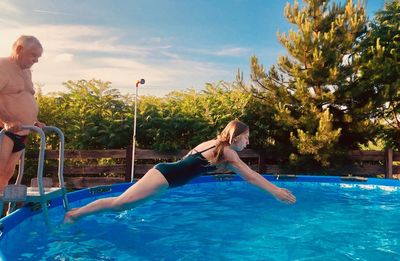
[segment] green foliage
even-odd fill
[[[64,132],[66,139],[66,147],[76,149],[103,149],[122,148],[126,146],[132,132],[132,111],[131,106],[123,102],[120,93],[116,90],[110,87],[111,83],[98,80],[81,80],[76,82],[70,81],[63,84],[69,91],[65,93],[58,93],[48,96],[42,96],[38,97],[40,112],[39,118],[48,125],[53,125],[58,127]]]
[[[374,133],[375,129],[368,119],[369,107],[363,105],[354,110],[352,92],[355,87],[354,80],[357,74],[352,57],[358,46],[360,37],[366,32],[366,16],[364,6],[362,2],[355,5],[350,1],[343,5],[322,1],[305,1],[301,8],[296,0],[293,5],[288,3],[285,8],[285,15],[287,19],[297,30],[291,30],[287,33],[278,34],[278,39],[287,50],[288,55],[279,57],[278,64],[273,66],[267,72],[255,56],[251,58],[251,75],[252,83],[247,87],[239,76],[237,80],[268,108],[267,112],[272,114],[270,125],[275,128],[271,138],[276,144],[281,144],[281,156],[289,160],[289,166],[296,167],[300,170],[309,170],[332,167],[340,160],[344,150],[356,149],[360,143],[366,143]]]
[[[202,141],[216,136],[218,131],[226,125],[232,119],[244,117],[251,96],[239,88],[221,82],[217,84],[207,84],[204,91],[198,92],[191,90],[170,93],[167,97],[142,96],[138,98],[137,129],[137,147],[142,148],[151,148],[162,151],[169,151],[192,148]],[[40,108],[39,118],[48,125],[58,126],[64,133],[66,138],[66,148],[73,149],[104,149],[125,148],[132,143],[133,123],[133,98],[128,96],[122,97],[119,92],[111,87],[111,83],[98,80],[80,80],[76,82],[69,81],[64,84],[68,91],[64,93],[55,93],[44,97],[39,90],[37,97]],[[53,139],[49,143],[54,150],[58,140]]]
[[[386,2],[384,9],[377,12],[374,21],[370,23],[370,29],[363,39],[360,49],[360,54],[358,58],[359,68],[359,75],[358,84],[363,88],[360,94],[374,99],[365,99],[370,104],[371,112],[377,117],[384,119],[382,128],[381,137],[385,142],[386,146],[396,148],[400,148],[400,47],[400,2],[395,0]]]
[[[312,157],[323,166],[326,167],[330,165],[331,159],[330,157],[333,155],[332,150],[335,149],[335,145],[341,133],[341,129],[333,130],[332,127],[332,116],[329,112],[329,110],[325,110],[320,116],[319,123],[317,130],[315,134],[307,131],[306,132],[301,129],[297,129],[297,135],[291,134],[291,141],[297,148],[300,155],[308,155]],[[299,157],[295,154],[291,154],[291,160],[295,160]]]
[[[166,98],[158,98],[150,96],[141,97],[139,104],[140,119],[138,120],[139,124],[138,139],[140,147],[150,147],[154,149],[162,151],[192,148],[204,140],[217,136],[217,131],[224,127],[230,120],[243,117],[245,113],[247,104],[251,96],[239,88],[221,82],[215,85],[207,83],[204,91],[198,92],[191,90],[170,93]]]

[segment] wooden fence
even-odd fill
[[[65,150],[65,157],[64,176],[68,187],[73,189],[130,181],[131,176],[132,152],[131,147],[124,150]],[[393,165],[393,161],[400,161],[400,152],[394,152],[390,149],[385,151],[352,151],[348,153],[354,163],[348,166],[344,166],[341,173],[337,173],[334,175],[348,176],[346,175],[374,177],[378,175],[387,178],[393,178],[393,173],[400,173],[400,166]],[[187,154],[188,150],[182,150],[177,153],[160,153],[152,150],[140,149],[136,149],[135,156],[135,177],[139,178],[147,172],[155,163],[169,161],[174,161],[182,157]],[[261,173],[286,174],[297,174],[295,173],[288,173],[284,171],[277,165],[265,163],[271,161],[270,157],[261,152],[258,152],[250,149],[246,149],[239,153],[240,157],[255,170]],[[50,160],[54,160],[58,158],[58,151],[46,151],[46,159]],[[107,160],[112,158],[118,164],[111,164],[99,165],[97,160]],[[55,172],[56,167],[45,167],[45,172],[48,175]],[[76,164],[75,161],[86,162],[90,162],[92,159],[93,163]]]

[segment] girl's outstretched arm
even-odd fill
[[[277,199],[285,203],[292,204],[296,202],[296,197],[288,190],[284,188],[281,188],[273,184],[263,177],[258,173],[253,170],[246,164],[241,160],[236,151],[233,150],[227,147],[224,151],[224,158],[227,162],[228,168],[238,174],[244,179],[250,183],[273,195]]]

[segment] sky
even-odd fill
[[[117,89],[123,94],[129,93],[134,94],[136,81],[143,78],[146,82],[139,90],[139,94],[163,96],[175,90],[197,89],[202,90],[206,83],[217,83],[221,80],[228,82],[234,81],[238,68],[243,72],[244,78],[248,80],[250,56],[255,55],[266,68],[276,63],[279,55],[285,54],[285,50],[279,43],[276,36],[277,32],[287,32],[291,26],[285,20],[283,10],[288,0],[52,0],[0,0],[0,57],[9,56],[12,44],[19,35],[34,35],[40,40],[44,48],[43,54],[38,63],[32,67],[34,84],[41,84],[43,93],[66,91],[61,83],[71,80],[76,81],[82,79],[89,80],[93,78],[112,82],[112,87]],[[366,3],[368,16],[372,17],[376,10],[383,8],[384,0],[370,0]]]

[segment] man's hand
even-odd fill
[[[4,124],[4,128],[6,131],[13,132],[17,132],[22,130],[22,123],[20,122],[5,122]]]
[[[34,126],[38,127],[42,129],[47,125],[41,122],[37,121],[34,123]]]

